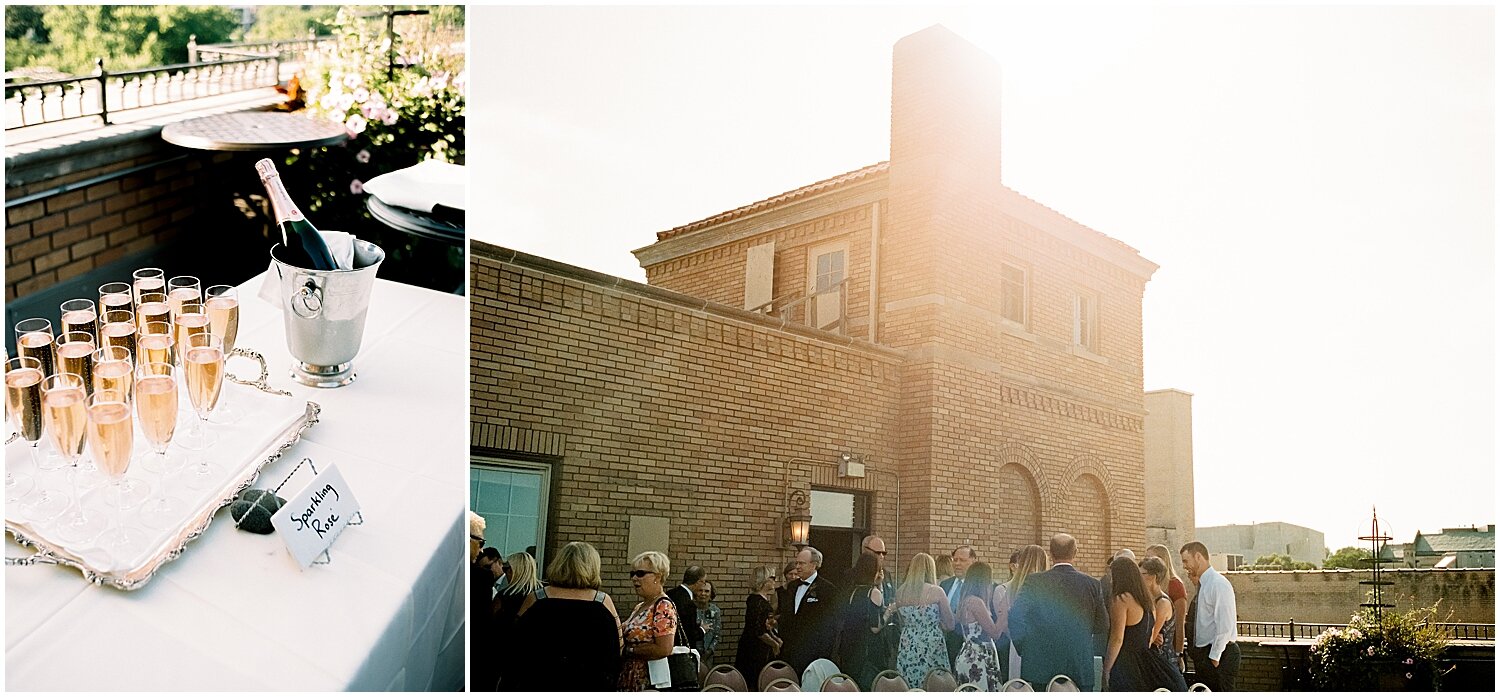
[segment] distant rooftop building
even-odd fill
[[[1326,555],[1324,532],[1284,522],[1268,522],[1248,525],[1228,525],[1196,528],[1196,537],[1206,545],[1211,553],[1232,554],[1240,555],[1246,563],[1253,564],[1258,557],[1273,554],[1289,555],[1295,561],[1309,562],[1320,566]]]
[[[1493,524],[1458,528],[1444,528],[1438,533],[1417,533],[1411,545],[1401,545],[1401,558],[1407,566],[1443,568],[1495,568],[1495,533]]]

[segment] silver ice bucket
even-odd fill
[[[271,256],[280,282],[279,301],[282,311],[288,348],[294,360],[290,375],[302,384],[322,388],[345,386],[356,378],[351,362],[359,351],[375,278],[385,254],[380,247],[366,241],[354,240],[353,270],[320,271],[301,268],[283,262],[279,255],[284,246],[278,243],[271,248]]]

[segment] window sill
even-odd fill
[[[1021,324],[1005,318],[1000,318],[996,324],[1001,333],[1011,336],[1033,343],[1039,343],[1039,337],[1035,334],[1030,332]]]
[[[1073,355],[1101,364],[1108,365],[1110,360],[1096,353],[1083,346],[1075,344],[1071,348]]]

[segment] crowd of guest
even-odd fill
[[[706,567],[690,565],[674,577],[670,558],[656,550],[633,557],[628,574],[636,599],[623,616],[602,586],[600,554],[586,542],[571,542],[555,552],[541,575],[532,550],[505,555],[484,546],[483,519],[471,518],[472,690],[633,691],[655,689],[650,664],[690,647],[706,665],[732,664],[751,684],[771,660],[785,661],[797,674],[830,661],[864,690],[871,689],[879,673],[894,669],[910,686],[921,686],[934,669],[952,670],[956,680],[993,692],[1015,677],[1042,691],[1055,676],[1065,675],[1085,691],[1096,689],[1095,659],[1102,661],[1101,689],[1115,691],[1187,690],[1186,671],[1214,691],[1233,691],[1239,662],[1233,589],[1211,566],[1205,545],[1191,541],[1179,549],[1183,567],[1198,590],[1191,606],[1168,547],[1152,544],[1139,561],[1130,549],[1113,554],[1103,577],[1096,579],[1074,568],[1078,543],[1068,534],[1053,535],[1047,547],[1028,545],[1011,553],[1003,580],[971,544],[939,557],[915,553],[898,583],[886,577],[886,547],[881,537],[867,537],[854,566],[831,578],[819,549],[803,546],[782,569],[766,563],[747,570],[744,625],[733,657],[721,654],[718,641],[725,621]]]

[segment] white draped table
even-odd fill
[[[331,548],[331,563],[300,570],[278,536],[236,531],[226,508],[180,558],[165,565],[147,586],[131,593],[87,584],[76,569],[48,566],[5,568],[5,690],[463,690],[465,645],[468,344],[467,299],[377,279],[361,349],[354,362],[357,381],[338,389],[313,389],[292,381],[281,316],[274,307],[257,298],[264,273],[240,286],[241,322],[238,345],[264,354],[271,370],[270,384],[321,406],[320,419],[284,457],[264,470],[256,487],[275,488],[305,456],[319,464],[336,463],[361,504],[365,524],[347,529]],[[253,378],[253,362],[236,358],[230,368],[239,376]],[[6,556],[21,557],[31,552],[7,536]],[[226,382],[226,392],[253,389]]]

